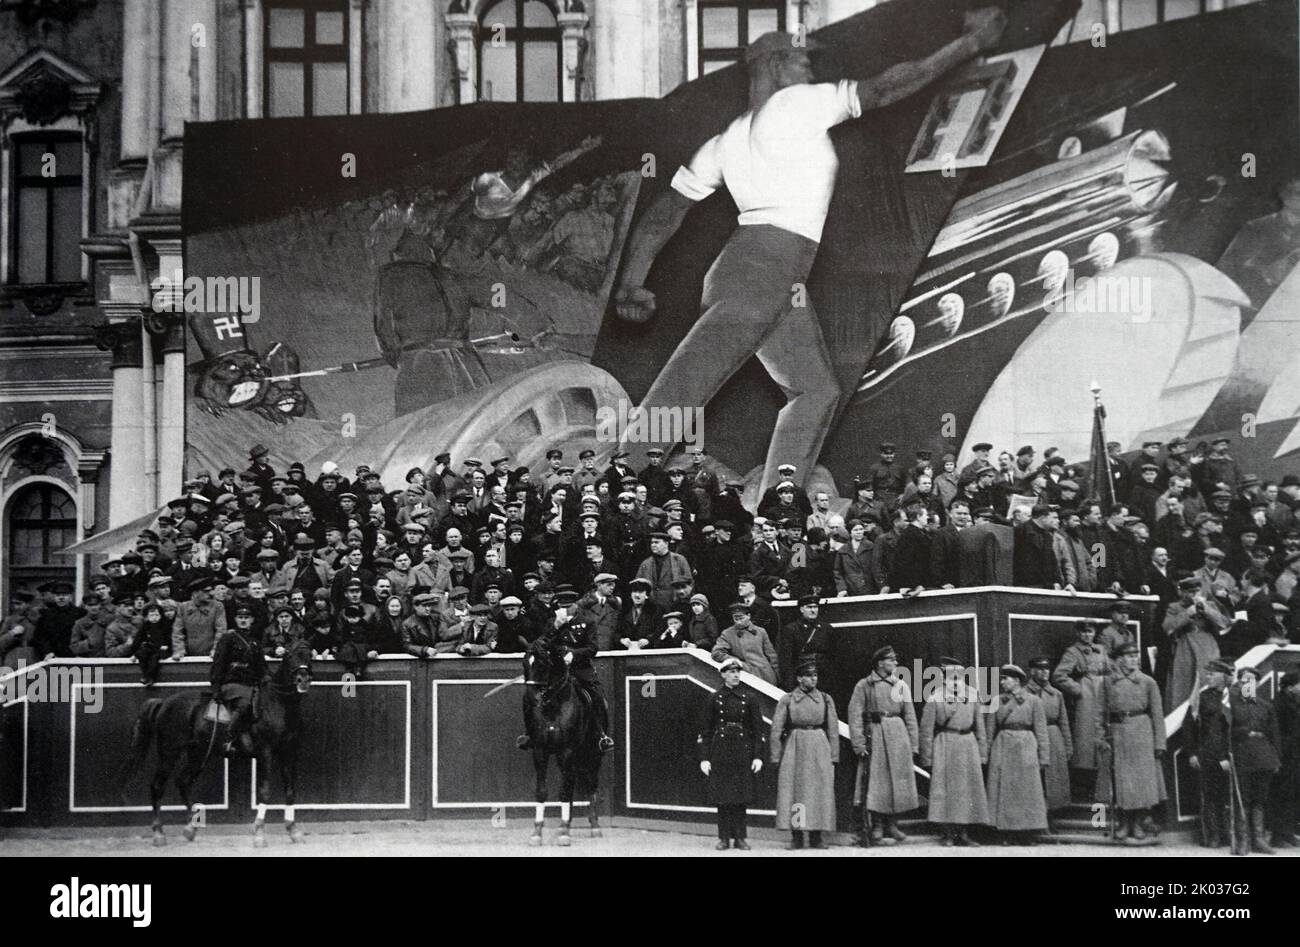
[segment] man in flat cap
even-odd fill
[[[36,624],[32,640],[34,649],[43,657],[54,657],[59,658],[72,657],[71,644],[72,629],[77,622],[87,614],[86,610],[73,603],[74,588],[70,582],[58,581],[51,585],[50,590],[53,596],[53,603],[46,606]]]
[[[882,646],[872,656],[872,671],[854,686],[847,714],[852,746],[859,759],[854,797],[862,825],[870,813],[870,841],[877,845],[894,845],[908,838],[897,824],[898,815],[919,808],[919,801],[913,767],[913,755],[919,751],[919,732],[912,695],[906,682],[897,675],[898,657],[892,646]]]
[[[1203,669],[1211,662],[1220,658],[1220,639],[1231,627],[1231,620],[1214,599],[1203,594],[1197,577],[1186,577],[1177,582],[1178,600],[1170,604],[1165,614],[1161,629],[1169,640],[1169,663],[1164,672],[1164,710],[1167,715],[1194,694]]]
[[[719,668],[722,685],[707,703],[696,742],[700,768],[707,780],[708,801],[718,807],[718,851],[733,845],[738,850],[750,850],[746,837],[746,809],[755,797],[755,776],[762,768],[766,738],[758,700],[739,686],[743,664],[739,658],[728,657]]]
[[[619,577],[612,572],[602,571],[594,575],[591,590],[580,598],[576,606],[575,617],[587,625],[599,651],[612,650],[616,645],[622,607],[622,602],[615,592]]]
[[[816,255],[839,164],[828,130],[836,125],[910,95],[953,68],[996,44],[1006,23],[1002,12],[987,8],[967,14],[965,34],[922,61],[900,64],[871,79],[813,84],[808,43],[779,31],[759,37],[746,51],[750,109],[702,146],[640,217],[631,235],[615,300],[621,318],[642,323],[654,315],[656,299],[644,284],[655,258],[681,225],[691,207],[725,185],[738,205],[740,224],[705,278],[701,315],[642,400],[642,409],[671,405],[706,406],[731,376],[755,354],[788,397],[772,434],[759,493],[776,481],[776,463],[788,459],[807,473],[815,464],[840,395],[834,365],[812,305],[791,306],[791,285],[806,282]]]
[[[778,659],[775,648],[766,630],[752,621],[750,606],[741,600],[730,604],[731,624],[723,630],[714,644],[712,655],[714,661],[720,662],[731,656],[740,658],[749,672],[771,684],[776,684]]]
[[[636,577],[648,581],[651,586],[651,598],[660,609],[667,609],[673,600],[673,583],[679,579],[693,579],[693,572],[686,557],[669,549],[669,535],[664,532],[654,532],[649,535],[650,554],[638,567]]]
[[[1129,642],[1118,647],[1113,658],[1117,668],[1113,674],[1103,679],[1098,702],[1098,712],[1102,729],[1100,750],[1109,770],[1104,767],[1098,778],[1098,799],[1113,805],[1114,839],[1137,845],[1149,843],[1144,821],[1150,810],[1166,798],[1163,768],[1166,738],[1162,697],[1155,681],[1140,670],[1141,655],[1137,643]]]

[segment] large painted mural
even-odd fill
[[[1251,431],[1237,458],[1261,474],[1283,468],[1300,443],[1294,363],[1299,215],[1296,0],[1274,1],[1045,51],[1007,113],[990,112],[998,136],[986,166],[907,173],[908,158],[945,120],[934,89],[837,127],[832,135],[841,168],[808,285],[840,394],[815,467],[799,475],[846,489],[883,439],[911,450],[957,451],[975,440],[1056,445],[1072,460],[1087,454],[1093,380],[1104,389],[1112,435],[1128,449],[1149,436]],[[663,99],[551,105],[481,104],[413,114],[189,125],[185,174],[186,275],[259,278],[261,307],[255,323],[202,311],[189,315],[188,460],[192,468],[225,466],[235,450],[260,440],[272,448],[271,464],[371,463],[394,488],[411,465],[430,465],[436,453],[508,455],[519,465],[540,465],[548,448],[596,441],[600,409],[639,403],[698,318],[705,274],[735,227],[736,208],[724,190],[694,207],[645,280],[658,302],[652,320],[621,319],[612,299],[629,240],[644,211],[696,148],[746,109],[744,68],[733,66],[681,87]],[[924,0],[882,6],[814,34],[816,80],[866,75],[927,53],[960,31],[964,4]],[[711,462],[758,485],[783,391],[753,358],[702,408]],[[1004,50],[1045,44],[1077,3],[1015,4]]]

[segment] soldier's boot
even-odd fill
[[[874,813],[870,818],[871,825],[870,832],[870,840],[873,845],[881,845],[886,844],[883,828],[883,821],[884,817]],[[895,844],[893,840],[889,839],[887,844],[891,845]]]
[[[952,847],[955,843],[955,828],[947,824],[940,824],[940,830],[941,834],[940,843],[941,847]]]
[[[799,850],[804,848],[804,834],[802,830],[793,830],[791,840],[788,844],[787,848],[791,850]]]
[[[887,818],[885,830],[891,839],[897,842],[904,842],[908,837],[897,824],[897,819],[894,815]]]
[[[957,825],[954,831],[954,844],[960,847],[980,847],[980,843],[969,836],[967,826],[963,825]]]
[[[1267,842],[1267,830],[1265,824],[1265,812],[1263,807],[1254,807],[1251,811],[1251,850],[1260,854],[1270,855],[1275,854],[1275,850]]]
[[[1110,818],[1114,819],[1114,837],[1115,841],[1123,841],[1127,839],[1129,834],[1129,821],[1126,815],[1122,810],[1116,809],[1111,809]]]
[[[809,832],[809,849],[826,849],[823,839],[823,833],[818,830]]]
[[[1129,826],[1128,836],[1131,843],[1136,844],[1140,844],[1146,841],[1148,836],[1142,824],[1141,813],[1132,813],[1127,815]]]

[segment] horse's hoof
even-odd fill
[[[590,838],[603,838],[603,834],[600,828],[592,827],[590,830]]]
[[[288,826],[286,830],[292,843],[303,843],[304,839],[302,833],[294,826]]]
[[[154,833],[152,840],[153,847],[161,847],[166,846],[167,842],[166,836],[160,833]]]
[[[259,834],[254,836],[253,844],[255,848],[266,848],[268,843],[264,835]]]
[[[570,835],[562,835],[557,838],[556,843],[559,846],[564,847],[568,847],[572,844]]]
[[[196,839],[197,832],[196,828],[192,827],[188,827],[183,830],[183,836],[187,842],[192,842]]]
[[[533,847],[537,847],[542,845],[543,840],[541,834],[535,834],[530,836],[528,844]]]

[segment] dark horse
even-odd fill
[[[580,694],[566,664],[555,650],[539,647],[530,650],[525,660],[524,682],[527,686],[524,698],[524,709],[529,728],[536,778],[536,799],[535,822],[529,845],[542,845],[549,759],[554,757],[561,773],[561,816],[557,845],[569,846],[573,796],[588,800],[588,814],[591,837],[602,837],[594,802],[601,759],[596,743],[599,735],[596,731],[594,714],[586,699]]]
[[[202,820],[191,799],[191,786],[211,757],[220,758],[224,734],[213,732],[219,725],[204,718],[211,696],[188,689],[164,698],[151,698],[142,705],[133,731],[132,752],[122,776],[123,781],[142,766],[151,746],[157,745],[157,765],[151,783],[153,845],[166,845],[160,809],[168,780],[173,779],[190,818],[183,834],[187,841],[193,841]],[[286,652],[275,671],[268,673],[260,688],[258,718],[249,731],[258,769],[257,814],[254,826],[254,846],[264,847],[265,800],[270,795],[273,766],[279,767],[284,789],[286,830],[293,842],[302,841],[294,823],[295,784],[301,701],[312,683],[310,646],[299,640]]]

